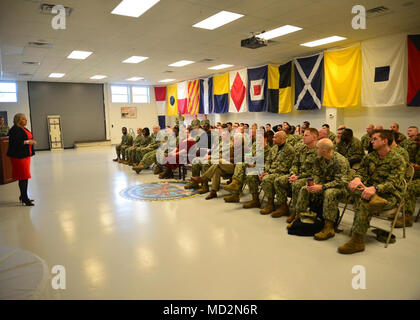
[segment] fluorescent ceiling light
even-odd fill
[[[91,79],[98,80],[99,79],[103,79],[107,77],[108,76],[102,75],[96,75],[89,78]]]
[[[125,80],[129,81],[136,81],[144,79],[143,77],[133,77]]]
[[[71,59],[85,59],[92,54],[92,52],[84,51],[76,51],[78,50],[74,51],[66,58]]]
[[[133,56],[121,62],[126,63],[138,63],[143,61],[149,58],[147,57],[137,56]]]
[[[194,61],[182,60],[177,62],[176,62],[169,65],[169,66],[174,67],[180,67],[194,63]]]
[[[261,38],[267,40],[285,35],[291,33],[301,30],[302,30],[302,28],[294,26],[289,25],[285,25],[285,26],[280,27],[263,33],[256,36],[259,38]]]
[[[60,78],[64,76],[66,74],[62,73],[51,73],[49,76],[49,77],[54,78]]]
[[[163,79],[165,80],[161,80],[158,82],[165,83],[174,81],[177,79]]]
[[[220,64],[222,65],[212,66],[214,67],[210,67],[207,69],[217,70],[231,67],[234,65],[226,64]]]
[[[114,8],[114,10],[110,13],[113,14],[127,16],[134,17],[138,18],[140,16],[161,0],[123,0],[118,6]]]
[[[318,46],[330,43],[339,41],[347,39],[344,37],[336,36],[332,36],[330,37],[329,37],[301,44],[301,46],[312,47]]]
[[[218,13],[194,25],[193,26],[193,27],[206,29],[211,30],[213,30],[221,26],[243,17],[245,15],[230,12],[226,11],[222,11]]]

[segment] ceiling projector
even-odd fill
[[[241,47],[250,48],[250,49],[254,49],[262,47],[267,46],[268,42],[269,41],[255,36],[253,36],[247,39],[241,40]]]

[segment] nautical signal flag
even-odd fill
[[[401,34],[373,40],[363,41],[361,45],[362,55],[362,106],[386,106],[403,105],[405,102],[405,92],[404,88],[406,59],[406,35]]]
[[[268,112],[277,113],[279,112],[279,93],[280,77],[279,66],[277,65],[268,65],[268,78],[267,101],[267,110]]]
[[[213,85],[214,93],[213,91],[214,103],[214,113],[227,113],[229,110],[229,73],[225,73],[225,74],[213,76]]]
[[[155,96],[157,111],[158,115],[164,115],[166,114],[165,110],[166,108],[166,87],[154,87]]]
[[[213,111],[213,77],[211,77],[207,79],[200,79],[200,94],[199,113],[202,114],[211,114]]]
[[[407,39],[408,47],[408,83],[407,102],[407,106],[420,106],[420,35],[408,35],[408,41]]]
[[[177,93],[177,84],[175,84],[167,87],[167,92],[168,112],[168,116],[176,116],[178,113]]]
[[[243,112],[247,111],[247,69],[242,69],[237,71],[229,72],[230,91],[229,112]]]
[[[279,66],[279,72],[280,76],[279,87],[279,106],[278,113],[287,113],[291,112],[292,106],[292,91],[291,87],[292,79],[291,81],[292,73],[292,60],[287,63]]]
[[[248,107],[250,112],[261,112],[266,111],[267,82],[268,65],[263,67],[253,68],[247,70],[248,78]]]
[[[195,115],[197,114],[199,109],[200,95],[200,82],[199,80],[195,80],[193,81],[189,81],[188,84],[188,101],[187,114]]]
[[[188,93],[188,82],[186,81],[184,81],[177,84],[177,91],[178,107],[178,111],[180,111],[182,115],[183,114],[187,113]]]
[[[324,65],[323,64],[323,53],[302,58],[294,58],[295,84],[295,101],[294,108],[297,110],[314,110],[321,109],[322,103],[322,86]]]
[[[360,105],[361,87],[361,52],[360,45],[356,45],[351,47],[343,49],[324,51],[324,64],[325,84],[323,100],[324,107],[352,107]]]

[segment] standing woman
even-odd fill
[[[20,201],[27,206],[34,206],[33,200],[29,199],[27,193],[28,185],[28,181],[31,177],[30,170],[30,158],[35,154],[33,147],[36,143],[31,132],[25,128],[27,122],[26,115],[19,113],[14,116],[14,126],[9,131],[9,148],[7,154],[11,161],[12,167],[12,175],[14,180],[19,180],[19,186],[21,194],[19,198]]]

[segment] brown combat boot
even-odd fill
[[[159,165],[157,165],[153,173],[156,174],[154,175],[161,174],[163,172],[163,168]]]
[[[268,201],[267,205],[262,209],[260,210],[260,214],[265,215],[272,213],[274,210],[274,198],[269,198]]]
[[[299,219],[300,217],[300,213],[298,213],[294,212],[287,220],[287,222],[291,221],[290,222],[287,226],[287,229],[290,229],[295,221]],[[290,218],[294,218],[290,220],[289,220]]]
[[[193,181],[192,181],[183,187],[185,188],[183,189],[195,189],[199,188],[199,184],[197,182]]]
[[[333,221],[325,220],[324,228],[318,233],[315,234],[314,237],[317,240],[326,240],[335,236]]]
[[[296,210],[294,209],[289,210],[291,209],[288,210],[291,212],[291,213],[287,219],[286,221],[288,222],[286,223],[290,223],[295,219],[296,215]]]
[[[342,254],[351,254],[363,251],[365,250],[364,237],[364,235],[353,233],[351,240],[345,244],[339,247],[338,248],[338,252]]]
[[[170,179],[174,177],[174,175],[172,169],[168,167],[165,167],[163,172],[159,174],[159,178],[162,179]]]
[[[124,159],[118,159],[118,163],[123,163]]]
[[[217,198],[217,192],[212,190],[209,195],[205,198],[205,200],[209,200],[215,198]]]
[[[239,181],[238,181],[235,179],[233,179],[232,183],[228,184],[229,185],[224,186],[224,190],[232,192],[239,191]]]
[[[371,212],[376,213],[380,213],[387,204],[388,206],[389,202],[387,200],[381,197],[376,194],[374,194],[369,201],[369,203],[368,205]]]
[[[198,190],[199,195],[200,194],[204,194],[208,192],[209,192],[209,187],[207,182],[206,182],[202,184],[202,188]]]
[[[144,168],[144,163],[141,162],[138,166],[133,166],[133,168],[132,168],[137,174],[141,172]]]
[[[118,157],[114,159],[111,161],[118,162],[119,158]]]
[[[284,216],[289,215],[289,208],[286,203],[283,203],[278,209],[272,212],[271,217],[276,218],[278,218]]]
[[[405,214],[405,227],[411,227],[413,224],[413,219],[412,215]],[[398,218],[395,225],[395,228],[403,228],[404,224],[403,217],[399,218]]]
[[[232,195],[228,195],[224,197],[224,201],[230,203],[238,203],[240,200],[239,194],[230,194]]]
[[[258,193],[254,193],[253,195],[252,193],[252,200],[245,203],[244,202],[243,208],[260,208],[261,205],[260,202]]]

